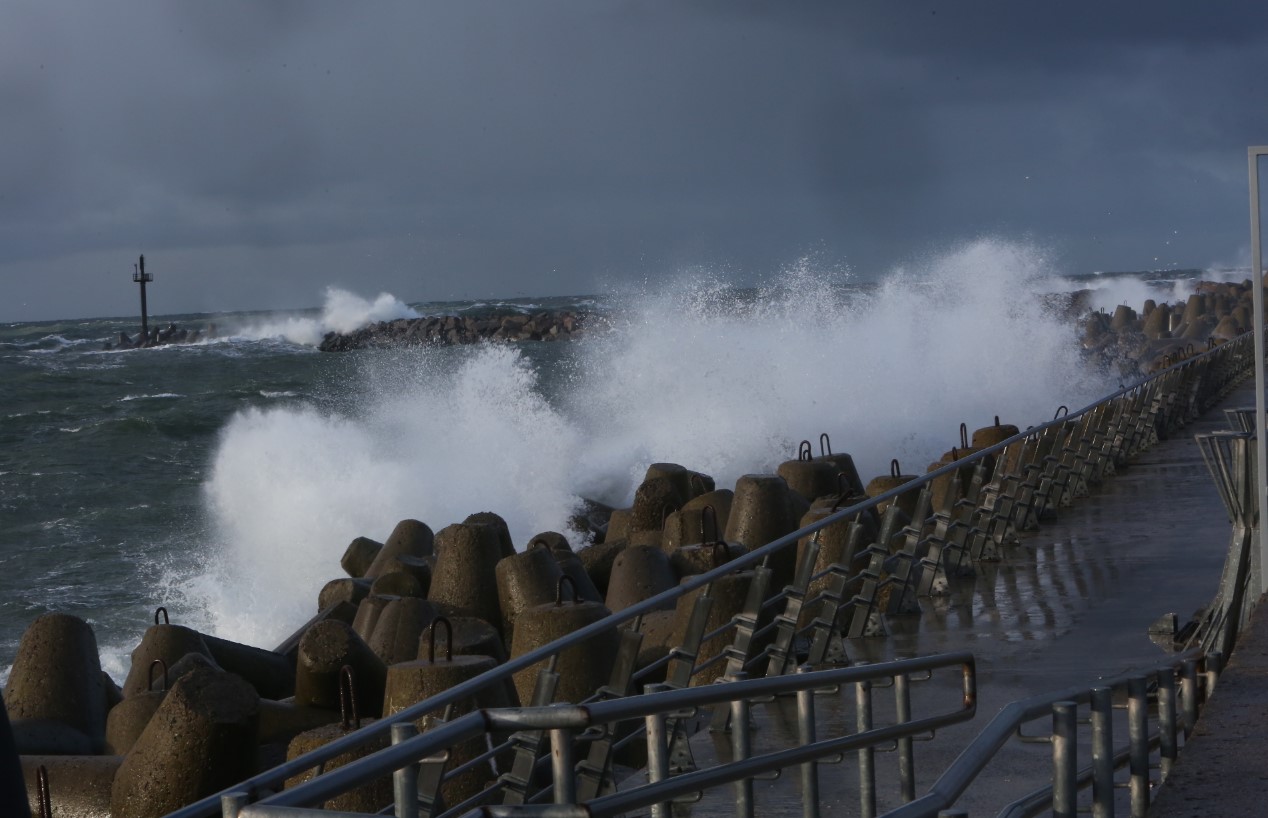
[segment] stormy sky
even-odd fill
[[[0,321],[133,314],[132,264],[142,251],[155,278],[150,308],[157,313],[312,306],[328,284],[370,295],[386,290],[405,300],[584,293],[701,268],[745,282],[777,272],[802,257],[867,278],[984,234],[1031,241],[1051,249],[1054,266],[1067,273],[1248,263],[1246,146],[1268,143],[1268,15],[1249,2],[906,2],[701,2],[226,0],[118,0],[108,3],[4,0],[0,13]]]

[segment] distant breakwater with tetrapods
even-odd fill
[[[1083,348],[1091,361],[1124,377],[1135,377],[1155,371],[1198,347],[1232,339],[1250,329],[1252,309],[1251,282],[1245,279],[1242,283],[1199,281],[1185,301],[1172,303],[1148,299],[1138,308],[1121,303],[1111,312],[1087,308],[1096,291],[1088,289],[1039,297],[1053,310],[1081,326]],[[324,352],[501,342],[567,341],[603,330],[622,318],[618,313],[565,310],[541,310],[529,313],[498,311],[483,315],[436,315],[375,322],[349,332],[327,331],[318,347]]]
[[[57,802],[82,804],[86,815],[161,815],[338,736],[358,718],[385,717],[454,683],[652,596],[854,501],[902,486],[916,475],[898,464],[865,485],[848,454],[834,453],[825,438],[816,453],[809,442],[772,474],[745,475],[730,488],[719,488],[710,475],[668,462],[649,465],[627,509],[589,502],[566,533],[542,532],[524,542],[513,542],[504,520],[492,512],[474,515],[435,531],[419,520],[401,520],[382,541],[363,536],[351,541],[340,563],[345,575],[320,589],[314,619],[272,650],[242,645],[168,623],[159,613],[132,655],[132,667],[122,687],[102,672],[92,631],[85,621],[60,613],[39,618],[23,638],[5,696],[27,771],[43,766]],[[1194,295],[1195,312],[1152,340],[1145,329],[1158,307],[1085,315],[1088,350],[1145,368],[1176,361],[1205,346],[1176,331],[1185,326],[1209,326],[1205,344],[1220,345],[1215,331],[1245,300],[1235,284]],[[823,538],[824,559],[851,562],[844,550],[879,541],[886,550],[907,524],[931,511],[911,493]],[[555,690],[557,700],[574,700],[607,683],[619,648],[616,630],[560,661],[570,686]],[[644,638],[635,665],[643,668],[661,660],[686,640],[692,605],[682,603],[644,618]],[[996,420],[970,434],[966,426],[937,467],[1017,433],[1018,426]],[[737,572],[732,587],[716,589],[715,625],[732,619],[741,611],[756,573]],[[531,699],[537,677],[527,671],[474,705],[491,706]],[[452,783],[451,801],[501,774],[491,761]],[[339,808],[372,811],[386,803],[382,787],[351,795]],[[962,498],[968,481],[946,481],[929,501],[941,509]],[[892,582],[872,599],[878,610],[897,610],[909,600]],[[789,549],[771,569],[774,589],[792,580],[797,555]],[[697,665],[724,654],[728,639],[700,645]],[[877,567],[877,584],[897,574],[896,548]],[[876,627],[876,618],[866,614],[857,627]],[[362,712],[343,713],[354,697]],[[722,675],[726,664],[715,661],[713,674]]]

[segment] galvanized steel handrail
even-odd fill
[[[244,791],[252,795],[281,786],[287,779],[321,764],[393,729],[391,725],[414,721],[465,700],[493,684],[503,682],[516,673],[588,639],[666,605],[733,572],[762,563],[772,555],[821,530],[926,485],[939,478],[1080,417],[1118,399],[1130,396],[1136,401],[1154,400],[1150,410],[1165,408],[1156,406],[1158,396],[1147,396],[1146,391],[1163,379],[1175,376],[1215,355],[1240,355],[1250,339],[1250,333],[1175,364],[1080,409],[1029,428],[1005,440],[947,464],[867,500],[840,509],[793,532],[739,556],[707,572],[684,579],[679,585],[574,631],[564,637],[518,657],[513,658],[484,673],[287,762],[169,814],[166,818],[207,818],[220,812],[220,797],[232,791]]]
[[[311,807],[362,783],[389,775],[460,742],[489,733],[522,730],[579,731],[594,726],[743,700],[751,701],[780,695],[957,667],[961,670],[962,698],[959,710],[879,728],[864,733],[830,739],[679,776],[592,800],[587,809],[596,818],[666,801],[676,796],[855,748],[922,733],[971,719],[977,710],[975,659],[969,651],[886,662],[673,690],[665,690],[582,705],[559,704],[543,707],[486,709],[473,712],[438,727],[396,743],[386,749],[331,770],[300,785],[271,796],[256,804],[239,806],[237,816],[252,818],[272,814],[275,807]],[[235,800],[246,794],[233,792]]]
[[[1125,673],[1087,686],[1077,686],[1038,695],[1011,703],[1002,708],[973,741],[942,774],[924,796],[884,814],[881,818],[932,818],[952,806],[1003,747],[1014,737],[1027,722],[1053,715],[1055,706],[1065,702],[1076,706],[1091,704],[1098,690],[1134,690],[1143,697],[1150,679],[1165,689],[1165,676],[1169,674],[1173,685],[1175,673],[1180,670],[1196,669],[1196,662],[1206,659],[1200,652],[1192,651],[1177,655],[1147,669]],[[1210,668],[1202,675],[1206,685],[1199,692],[1196,679],[1186,694],[1184,722],[1184,731],[1191,730],[1199,699],[1209,695],[1213,675],[1218,672],[1220,657],[1212,656]],[[1146,764],[1144,787],[1138,777],[1132,784],[1133,815],[1144,812],[1134,807],[1148,807],[1148,772]],[[1138,748],[1133,747],[1125,759],[1119,751],[1110,755],[1116,769],[1124,759],[1138,767],[1139,759],[1130,757]],[[1059,780],[1051,787],[1036,791],[1059,790],[1063,784]],[[1146,731],[1146,742],[1151,738]]]

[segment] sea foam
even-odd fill
[[[337,287],[328,287],[325,292],[323,306],[319,315],[291,314],[274,314],[239,324],[217,327],[218,336],[241,340],[281,339],[300,345],[317,346],[327,332],[348,333],[374,322],[420,317],[418,313],[389,293],[379,293],[372,301]]]

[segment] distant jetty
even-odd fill
[[[123,349],[133,349],[192,343],[214,335],[214,326],[205,332],[197,329],[190,330],[179,328],[173,323],[169,323],[168,327],[163,329],[157,328],[145,330],[134,338],[121,331],[117,340],[113,342],[107,341],[104,345],[104,350]]]
[[[347,333],[328,332],[318,347],[321,351],[335,352],[369,348],[383,348],[469,344],[484,341],[522,342],[568,340],[580,335],[597,320],[598,316],[569,310],[528,312],[499,312],[482,315],[450,315],[399,319],[372,324]]]
[[[121,330],[116,341],[106,341],[103,348],[107,351],[117,349],[135,349],[195,342],[206,336],[202,331],[179,328],[173,323],[162,329],[157,327],[150,329],[149,322],[146,285],[154,280],[152,274],[145,270],[145,257],[142,253],[134,267],[132,282],[139,284],[141,330],[134,338]],[[214,334],[214,324],[205,334]]]

